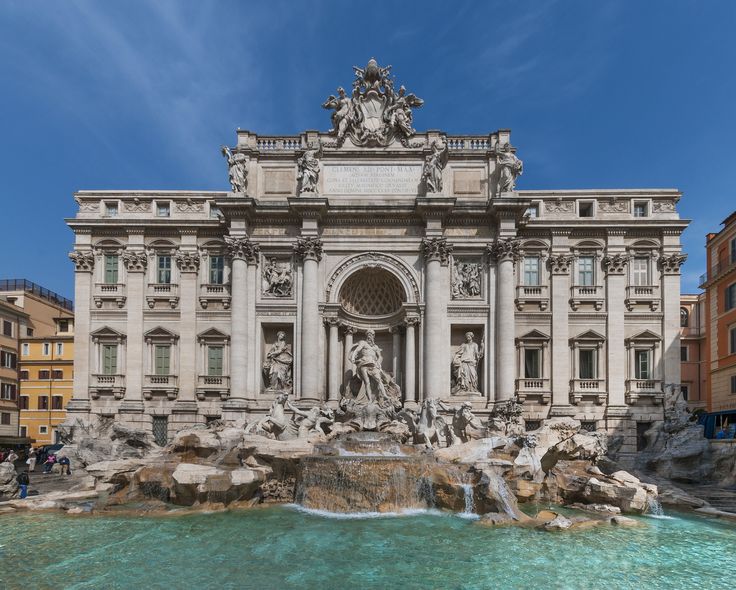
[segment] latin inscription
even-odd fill
[[[421,173],[421,167],[409,165],[327,165],[324,169],[324,194],[329,195],[417,195]]]

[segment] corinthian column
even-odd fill
[[[248,338],[248,291],[246,278],[248,261],[258,258],[259,246],[253,243],[246,237],[235,237],[225,236],[228,255],[232,259],[231,268],[231,357],[230,362],[231,394],[223,408],[232,411],[244,411],[246,407],[245,399],[247,386]]]
[[[130,246],[122,253],[122,259],[126,269],[127,309],[127,348],[125,378],[126,391],[124,400],[120,406],[120,410],[126,412],[142,412],[144,408],[142,399],[143,369],[145,365],[143,354],[143,307],[145,291],[145,274],[148,259],[146,253],[143,249],[137,250]]]
[[[419,321],[419,317],[406,317],[405,351],[404,382],[404,402],[417,402],[416,389],[416,366],[415,361],[416,357],[415,340],[415,328]]]
[[[339,322],[336,317],[332,317],[325,320],[329,327],[328,362],[328,400],[335,401],[339,400],[340,378],[340,363],[341,365],[339,342]]]
[[[80,249],[72,252],[68,255],[75,265],[75,325],[74,348],[75,352],[73,390],[73,396],[67,405],[67,412],[73,412],[88,413],[91,409],[89,397],[90,349],[90,312],[92,281],[92,274],[94,267],[94,254],[91,249]]]
[[[552,316],[551,338],[552,344],[551,348],[552,360],[551,364],[552,415],[571,415],[575,413],[570,406],[570,379],[576,377],[570,374],[569,323],[568,313],[569,303],[569,277],[572,258],[565,254],[552,254],[547,262],[551,273],[551,288],[550,297]]]
[[[680,267],[688,257],[677,252],[659,257],[658,264],[661,274],[661,293],[663,304],[663,326],[662,330],[664,371],[661,377],[664,384],[681,384],[680,339],[680,301],[679,297],[680,291]]]
[[[302,260],[301,327],[300,358],[301,383],[300,392],[300,398],[316,401],[320,399],[320,370],[322,366],[322,354],[320,334],[319,297],[319,263],[322,257],[322,243],[320,238],[300,238],[294,246],[294,250],[298,258]]]
[[[609,416],[618,412],[625,410],[625,369],[626,365],[624,320],[625,316],[624,304],[625,296],[625,276],[628,260],[626,255],[619,253],[610,253],[602,259],[602,267],[606,274],[607,335],[608,403],[608,411]],[[609,232],[609,247],[615,238],[622,239],[622,235]]]
[[[448,281],[444,280],[452,247],[444,238],[426,238],[421,242],[425,263],[425,272],[424,375],[425,398],[439,398],[448,393],[450,388],[449,375],[449,334],[446,310],[447,293],[449,289]]]
[[[196,410],[195,394],[197,378],[196,367],[196,313],[197,291],[197,276],[200,264],[199,252],[194,248],[193,250],[179,250],[176,255],[176,261],[180,274],[179,284],[180,290],[180,311],[182,320],[180,326],[178,374],[179,395],[177,401],[177,406],[186,405],[188,410]]]
[[[496,401],[503,401],[513,398],[515,391],[515,374],[516,370],[515,349],[514,267],[515,260],[519,257],[519,241],[514,239],[499,239],[488,247],[489,256],[497,263],[497,311],[496,316],[497,324],[496,328],[497,360]]]

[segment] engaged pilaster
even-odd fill
[[[550,296],[552,317],[551,332],[551,363],[552,416],[574,415],[575,411],[570,402],[570,378],[569,317],[569,280],[572,257],[566,254],[552,254],[547,262],[551,275],[551,292]]]
[[[95,258],[92,249],[87,248],[76,250],[68,254],[75,266],[75,333],[74,337],[75,357],[75,365],[73,387],[73,396],[66,408],[68,412],[89,413],[91,408],[89,397],[90,351],[90,313],[92,282]]]
[[[681,384],[681,368],[679,339],[680,339],[680,268],[688,256],[676,252],[664,255],[657,260],[661,276],[663,308],[663,325],[662,330],[663,344],[663,361],[664,366],[663,379],[663,384]]]
[[[625,303],[626,271],[629,257],[624,254],[610,251],[602,260],[602,267],[606,275],[607,333],[608,400],[609,414],[611,408],[625,407],[626,364],[625,351]],[[609,234],[609,242],[619,235]]]
[[[416,341],[415,332],[419,322],[419,318],[414,316],[408,316],[405,321],[406,330],[405,337],[404,383],[404,402],[418,402],[416,386]]]
[[[195,244],[194,249],[180,249],[176,254],[175,260],[179,271],[179,284],[181,317],[189,319],[180,323],[180,331],[179,348],[180,360],[178,364],[179,393],[177,403],[181,410],[184,405],[188,412],[195,413],[197,408],[195,398],[197,378],[196,347],[196,315],[197,293],[197,278],[200,265],[200,256]],[[196,239],[196,234],[192,237]]]
[[[448,369],[450,358],[448,321],[446,311],[447,294],[445,288],[449,291],[449,281],[443,275],[447,274],[449,258],[453,248],[445,238],[426,238],[421,242],[425,263],[425,296],[424,349],[424,398],[441,398],[449,392],[450,386]]]
[[[142,248],[142,244],[130,244],[121,257],[126,270],[127,308],[127,347],[125,380],[126,384],[125,398],[120,405],[120,411],[131,413],[143,412],[144,406],[142,393],[144,361],[143,350],[144,341],[143,336],[143,310],[145,291],[145,273],[147,268],[148,258],[146,253]],[[136,234],[130,236],[131,240],[135,237],[142,238],[142,234]]]
[[[301,325],[300,362],[301,377],[300,382],[300,398],[316,401],[320,399],[320,369],[322,365],[322,352],[320,342],[319,285],[319,263],[322,258],[322,241],[315,237],[299,238],[294,247],[294,251],[298,259],[302,261]]]

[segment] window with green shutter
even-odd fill
[[[171,284],[171,255],[159,255],[157,258],[157,283],[162,284]]]
[[[223,373],[223,346],[208,346],[208,376],[221,376]]]
[[[107,284],[114,284],[118,283],[118,255],[104,255],[104,282]]]
[[[155,375],[170,375],[170,345],[155,345]]]
[[[103,345],[103,374],[110,375],[117,374],[117,345]]]

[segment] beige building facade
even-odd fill
[[[341,88],[322,105],[332,110],[333,130],[274,137],[238,130],[236,146],[225,148],[232,191],[82,191],[74,195],[80,210],[67,222],[74,232],[76,325],[74,394],[68,409],[82,418],[104,417],[150,429],[162,443],[180,427],[217,418],[248,419],[267,411],[277,393],[287,391],[300,406],[324,403],[338,408],[356,371],[353,352],[372,330],[383,357],[377,361],[400,389],[405,406],[415,406],[427,397],[470,403],[480,416],[515,396],[522,402],[528,427],[552,416],[575,416],[589,429],[620,435],[624,452],[636,450],[637,432],[661,417],[665,385],[680,383],[680,234],[688,224],[676,213],[680,192],[667,189],[607,190],[516,190],[516,182],[523,169],[507,129],[476,136],[414,131],[413,114],[424,101],[399,89],[373,61],[357,73],[350,98]]]

